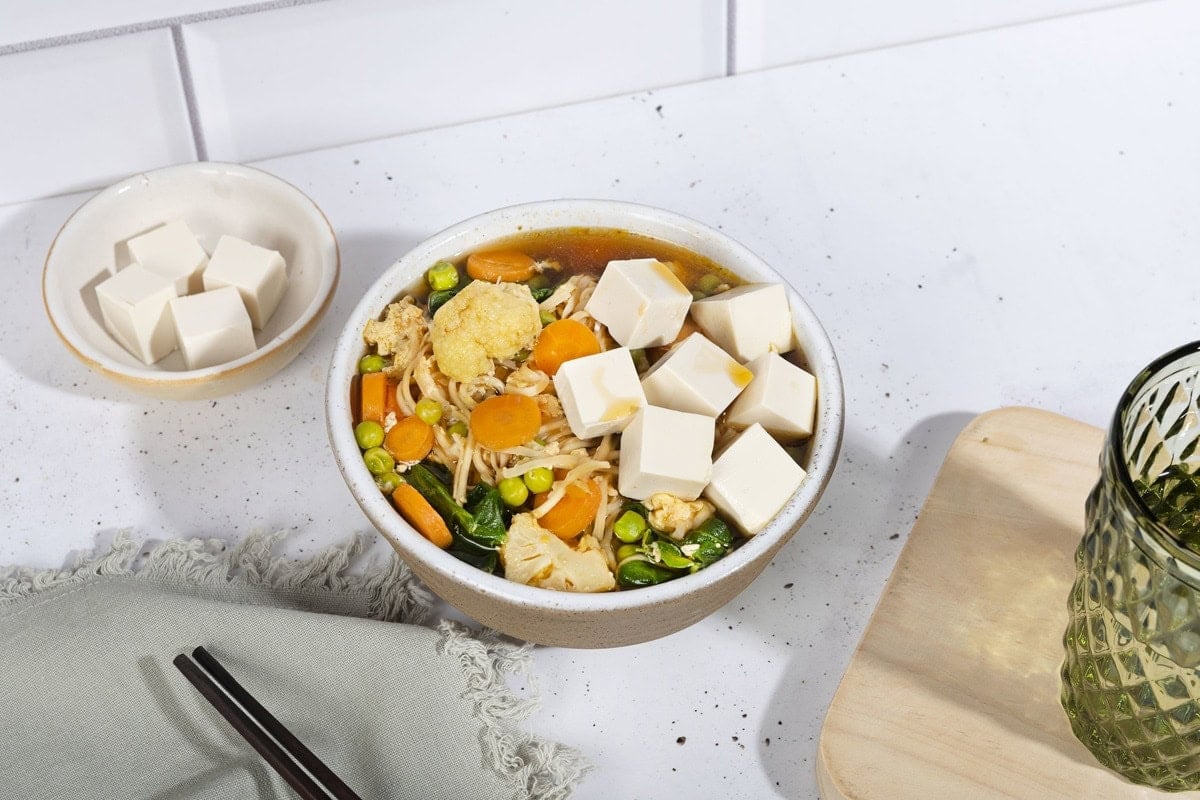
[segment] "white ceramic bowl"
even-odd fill
[[[104,190],[84,203],[63,225],[47,253],[42,284],[45,307],[53,327],[68,349],[89,367],[127,387],[165,399],[202,399],[241,390],[266,379],[291,361],[311,338],[333,295],[339,275],[339,254],[332,227],[315,203],[294,186],[266,172],[236,164],[198,162],[134,175]],[[264,330],[255,332],[257,350],[242,358],[206,369],[188,370],[178,350],[149,367],[123,349],[105,330],[94,289],[112,271],[130,263],[125,241],[158,225],[176,219],[184,220],[210,254],[221,234],[229,234],[280,252],[286,260],[289,284],[279,306]]]
[[[377,487],[364,465],[353,434],[349,393],[357,362],[365,351],[361,333],[367,321],[378,317],[389,303],[415,285],[429,266],[441,259],[455,260],[491,241],[532,230],[578,226],[623,229],[680,245],[707,257],[748,281],[786,282],[755,254],[720,232],[674,213],[633,204],[596,200],[559,200],[521,205],[490,212],[448,228],[414,247],[380,277],[353,311],[335,347],[327,389],[327,422],[334,455],[350,490],[370,520],[433,591],[471,617],[506,634],[543,644],[585,648],[621,646],[651,640],[684,628],[718,609],[746,587],[812,512],[834,468],[841,442],[843,422],[843,386],[832,344],[810,308],[791,287],[787,286],[796,334],[818,383],[817,417],[802,486],[766,529],[705,570],[656,586],[601,594],[574,594],[521,585],[481,571],[437,548],[408,526]]]

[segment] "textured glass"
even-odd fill
[[[1062,670],[1062,701],[1075,734],[1102,763],[1136,782],[1173,790],[1200,788],[1200,498],[1197,494],[1200,470],[1200,386],[1200,342],[1166,355],[1136,378],[1121,401],[1101,459],[1101,478],[1086,502],[1087,529],[1076,555],[1076,579],[1069,600],[1070,621],[1064,637],[1066,657]]]

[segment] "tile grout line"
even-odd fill
[[[190,24],[318,3],[328,0],[268,0],[268,1],[224,8],[210,11],[153,20],[33,40],[0,46],[0,56],[116,37],[124,35]]]
[[[194,145],[196,161],[208,161],[206,143],[200,119],[195,95],[193,79],[181,25],[175,24],[170,27],[186,107]]]
[[[727,77],[736,74],[736,41],[737,31],[736,22],[737,18],[736,5],[737,0],[726,0],[725,15],[726,13],[725,73]]]

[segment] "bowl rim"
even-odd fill
[[[52,328],[59,339],[74,356],[91,369],[119,382],[130,382],[147,386],[181,386],[201,384],[257,368],[262,363],[268,361],[293,341],[307,336],[323,317],[332,302],[340,276],[341,264],[340,248],[332,225],[322,209],[307,194],[291,183],[267,171],[235,163],[202,160],[136,173],[108,186],[80,204],[63,223],[54,237],[44,258],[41,285],[43,305]],[[72,322],[59,295],[49,292],[53,258],[60,239],[81,213],[101,207],[137,184],[152,180],[170,179],[173,175],[193,172],[237,175],[249,180],[275,184],[295,194],[305,211],[308,223],[314,223],[319,235],[333,245],[332,269],[327,259],[321,258],[324,268],[314,297],[294,322],[265,344],[239,359],[200,369],[171,371],[154,369],[153,365],[133,366],[118,362],[96,349]]]
[[[345,482],[364,513],[407,562],[418,562],[448,580],[468,587],[484,598],[517,607],[579,613],[627,610],[662,605],[713,584],[722,583],[747,570],[761,570],[760,558],[785,543],[814,511],[838,461],[844,426],[844,397],[842,377],[832,343],[813,311],[781,274],[730,235],[682,215],[643,204],[601,199],[556,199],[517,204],[478,214],[432,235],[402,254],[366,291],[349,316],[335,344],[326,389],[326,423],[334,457]],[[572,593],[527,586],[479,570],[435,546],[408,525],[379,490],[366,470],[349,470],[349,464],[361,463],[361,452],[353,436],[348,388],[362,347],[361,331],[367,320],[376,318],[397,293],[393,284],[410,285],[426,266],[427,254],[463,240],[467,250],[506,237],[505,233],[481,233],[487,226],[509,217],[560,212],[577,216],[599,211],[629,218],[629,231],[654,238],[665,238],[636,229],[639,220],[715,239],[735,256],[736,264],[721,264],[740,276],[747,265],[785,286],[796,330],[804,334],[805,353],[812,368],[822,374],[818,384],[818,416],[806,479],[768,526],[727,556],[701,571],[656,586],[602,593]],[[538,224],[524,226],[518,233],[562,227],[588,227],[587,223]],[[402,283],[398,275],[410,273]],[[597,224],[591,227],[621,227]]]

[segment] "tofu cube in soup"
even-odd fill
[[[566,361],[560,366],[553,379],[555,388],[572,433],[581,440],[623,431],[636,412],[647,403],[630,352],[626,347]]]
[[[754,424],[741,433],[718,457],[713,465],[711,480],[704,492],[705,497],[747,536],[756,535],[781,510],[800,485],[806,473],[769,434],[760,424]]]
[[[187,225],[181,219],[160,226],[146,233],[128,240],[127,245],[133,260],[148,270],[159,274],[173,281],[178,296],[202,290],[202,273],[208,263],[208,257]]]
[[[227,286],[234,286],[241,295],[254,328],[261,330],[273,314],[287,286],[286,266],[283,257],[276,251],[258,246],[232,236],[224,235],[219,239],[203,275],[203,284],[206,291]]]
[[[740,362],[747,363],[768,352],[786,353],[795,347],[790,309],[784,287],[780,284],[746,284],[694,302],[691,307],[692,317],[701,330],[713,341]]]
[[[648,402],[652,405],[717,417],[752,380],[753,373],[700,333],[694,333],[658,361],[642,379],[642,385]]]
[[[647,259],[617,260],[608,262],[586,307],[587,312],[606,326],[614,339],[623,346],[635,349],[670,344],[679,333],[692,301],[692,295],[666,264],[652,258]]]
[[[686,500],[695,500],[708,484],[713,465],[711,456],[715,432],[715,417],[653,406],[646,406],[634,416],[622,435],[618,483],[619,494],[640,501],[662,491]]]
[[[169,302],[177,296],[174,282],[137,264],[131,264],[95,287],[105,327],[126,350],[146,364],[152,364],[176,349],[176,337],[169,308]]]
[[[814,376],[775,353],[766,353],[745,366],[755,377],[730,408],[726,420],[736,428],[745,428],[756,423],[760,424],[780,442],[792,442],[812,436],[816,403],[816,380]]]
[[[237,288],[229,286],[175,299],[170,303],[177,338],[188,369],[199,369],[229,362],[252,353],[256,347],[250,319]]]

